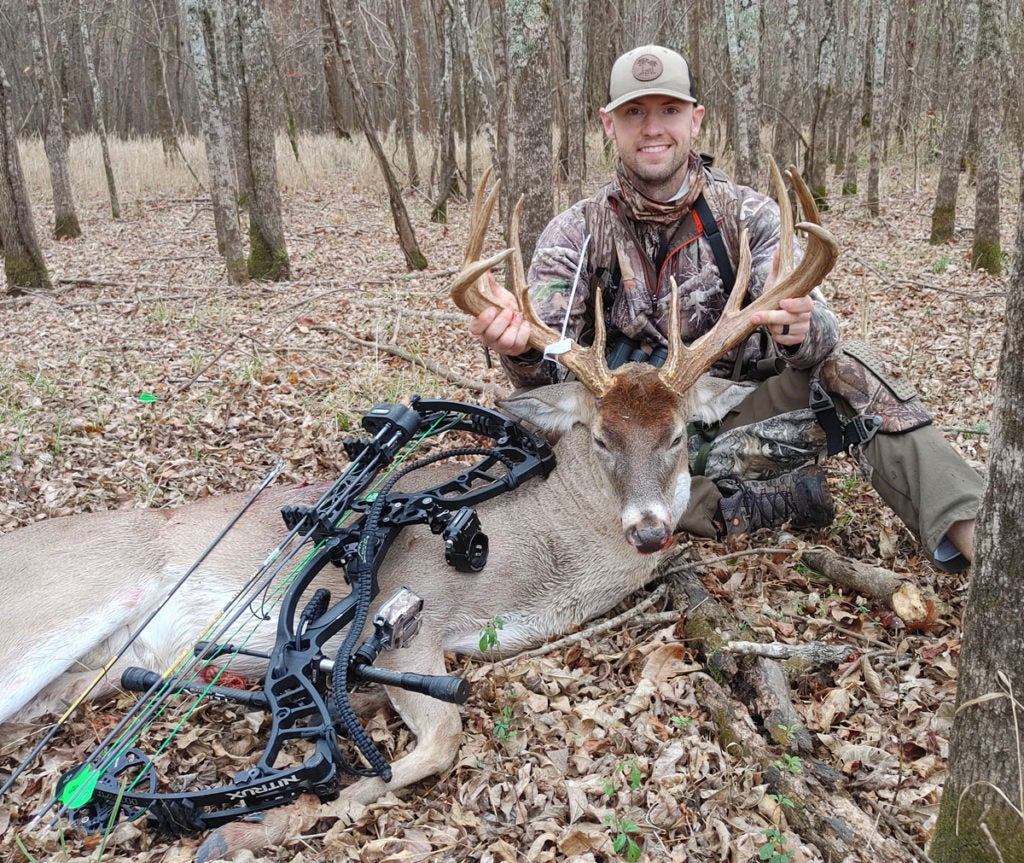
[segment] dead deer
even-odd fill
[[[559,435],[554,473],[479,506],[479,519],[490,536],[489,562],[483,572],[465,575],[443,564],[436,541],[425,528],[408,528],[390,552],[379,575],[381,600],[406,583],[424,599],[422,629],[409,648],[380,655],[380,666],[424,674],[445,674],[444,651],[476,654],[482,627],[501,616],[500,650],[515,653],[602,613],[651,580],[690,497],[685,424],[692,416],[713,419],[725,412],[715,405],[726,384],[705,374],[712,364],[754,330],[750,315],[811,291],[830,270],[837,255],[837,243],[819,224],[810,197],[795,171],[788,172],[813,223],[798,226],[809,236],[805,254],[796,269],[792,264],[793,222],[780,176],[774,171],[783,213],[781,272],[768,292],[744,307],[751,258],[744,238],[734,291],[717,326],[689,348],[678,337],[678,296],[673,295],[668,359],[661,369],[632,363],[609,372],[604,360],[604,333],[599,316],[593,346],[574,345],[559,358],[577,380],[536,389],[499,404],[507,414]],[[226,495],[163,511],[140,510],[81,515],[40,522],[0,538],[0,722],[20,722],[60,708],[78,694],[129,630],[135,629],[162,595],[192,563],[246,496]],[[188,647],[207,617],[249,577],[283,530],[280,507],[314,502],[321,488],[275,488],[264,493],[108,675],[113,682],[124,664],[163,668]],[[462,721],[456,706],[397,688],[388,692],[399,715],[417,737],[414,750],[392,764],[392,781],[363,777],[342,791],[342,798],[366,803],[450,767],[457,755]],[[473,315],[491,303],[483,274],[510,257],[515,292],[532,328],[530,344],[542,350],[560,336],[538,319],[530,304],[518,237],[518,209],[511,223],[512,248],[482,261],[481,254],[497,191],[483,195],[485,179],[474,201],[471,234],[463,268],[451,290],[458,307]],[[285,818],[270,811],[255,840],[244,837],[254,824],[224,827],[212,850],[251,842],[282,841]],[[273,625],[268,623],[253,646],[267,650],[273,645]],[[258,665],[242,666],[241,673],[260,674]]]

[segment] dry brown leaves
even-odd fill
[[[167,505],[229,489],[252,488],[282,458],[287,481],[331,477],[344,461],[341,441],[370,406],[418,393],[472,401],[476,395],[385,351],[352,342],[393,343],[466,377],[501,384],[447,302],[445,288],[465,238],[462,209],[450,227],[429,224],[423,201],[411,201],[418,237],[432,265],[424,274],[404,271],[383,197],[291,191],[285,203],[294,282],[233,288],[224,284],[208,204],[202,198],[137,201],[122,223],[111,224],[99,204],[81,212],[86,236],[72,243],[43,242],[57,291],[28,301],[0,300],[0,527],[11,530],[34,519],[100,508]],[[505,664],[456,664],[473,682],[459,762],[448,774],[296,836],[286,847],[259,852],[258,859],[391,861],[444,860],[613,860],[615,838],[634,840],[649,860],[746,861],[755,858],[769,828],[780,825],[793,861],[821,860],[821,853],[785,825],[785,806],[766,796],[765,766],[734,753],[694,696],[693,675],[703,674],[672,626],[628,625],[547,656]],[[786,556],[744,556],[708,568],[704,585],[736,616],[739,638],[794,642],[817,640],[850,644],[850,660],[834,669],[791,672],[795,707],[815,740],[815,757],[835,768],[858,800],[882,814],[879,830],[901,837],[909,860],[925,840],[938,808],[953,701],[965,582],[933,573],[902,526],[844,460],[829,465],[833,489],[842,501],[836,525],[816,538],[844,554],[907,574],[933,593],[940,613],[930,632],[909,633],[883,610],[807,577]],[[890,352],[972,464],[983,464],[1002,326],[1001,282],[969,271],[965,236],[941,249],[926,244],[931,193],[895,192],[884,217],[870,221],[859,204],[842,202],[824,218],[845,249],[826,291],[850,335],[862,335]],[[22,859],[17,839],[40,861],[96,858],[97,838],[24,831],[25,821],[51,791],[53,779],[88,750],[118,704],[81,710],[0,810],[3,859]],[[220,707],[206,713],[180,758],[199,777],[211,762],[230,775],[260,751],[259,719]],[[112,836],[113,856],[138,861],[190,860],[196,840],[174,841],[127,824]],[[372,734],[390,752],[410,745],[409,733],[385,711],[371,719]],[[3,750],[4,773],[28,750],[25,743]],[[786,767],[785,733],[775,729],[779,766]],[[699,550],[708,558],[725,550],[707,542]]]

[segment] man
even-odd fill
[[[756,298],[773,279],[779,241],[779,210],[774,200],[732,182],[693,149],[706,110],[697,101],[686,61],[675,51],[651,45],[632,50],[615,61],[610,78],[610,100],[600,114],[605,133],[614,144],[619,158],[615,178],[590,198],[555,217],[539,238],[528,277],[534,306],[546,323],[585,343],[596,312],[604,315],[609,335],[609,367],[628,361],[662,362],[666,340],[670,276],[680,285],[681,338],[690,342],[711,328],[723,310],[736,267],[740,218],[748,228],[752,260],[749,294]],[[814,417],[824,430],[829,452],[854,449],[877,491],[920,539],[935,566],[946,571],[964,570],[973,556],[974,523],[984,483],[944,439],[907,385],[887,378],[881,360],[860,343],[840,343],[837,320],[817,288],[808,297],[781,300],[779,308],[754,316],[762,330],[713,368],[713,373],[756,382],[751,393],[715,432],[768,427],[780,416]],[[832,506],[821,469],[813,466],[762,479],[694,477],[689,508],[680,521],[680,528],[705,537],[791,523],[818,527],[832,521]],[[565,371],[526,346],[530,330],[512,295],[492,281],[492,291],[504,309],[488,309],[471,321],[469,330],[500,355],[512,382],[520,388],[558,381]],[[605,308],[595,312],[592,296],[601,285]]]

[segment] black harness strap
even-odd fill
[[[818,422],[825,432],[827,452],[829,456],[842,452],[850,452],[856,447],[863,446],[876,434],[881,426],[882,418],[876,415],[860,415],[848,420],[843,419],[838,412],[831,397],[817,381],[812,381],[810,385],[810,406]]]
[[[726,295],[731,293],[736,278],[726,248],[724,238],[702,191],[694,203],[692,209],[699,221],[700,231],[710,244]]]

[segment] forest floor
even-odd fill
[[[786,735],[760,728],[770,762],[731,746],[695,693],[707,673],[665,615],[642,615],[548,654],[502,664],[452,659],[449,667],[472,682],[458,764],[451,770],[332,822],[300,817],[286,846],[254,852],[266,860],[725,860],[826,860],[811,836],[788,819],[786,801],[768,796],[771,767],[797,776],[819,762],[833,770],[835,787],[869,814],[876,831],[849,860],[884,860],[871,843],[885,840],[901,859],[920,860],[937,812],[945,768],[967,580],[935,572],[905,528],[876,497],[850,458],[825,462],[838,513],[830,529],[798,534],[787,553],[749,551],[777,544],[777,537],[755,537],[743,547],[707,542],[681,543],[703,586],[736,622],[733,637],[792,644],[819,641],[850,646],[846,661],[793,678],[792,701],[813,742],[813,753],[795,756]],[[202,195],[135,197],[115,224],[100,201],[82,206],[83,237],[70,243],[41,239],[56,290],[29,298],[0,298],[0,530],[86,510],[174,505],[217,492],[252,489],[283,459],[282,483],[336,477],[346,461],[341,443],[371,406],[416,394],[492,404],[464,379],[504,386],[447,298],[446,288],[462,260],[466,206],[453,204],[448,225],[430,224],[426,202],[410,198],[411,215],[430,268],[417,274],[405,271],[383,197],[339,182],[285,193],[292,282],[227,286],[216,250],[210,206]],[[859,200],[837,200],[823,219],[844,250],[824,289],[850,337],[862,337],[888,352],[967,460],[983,471],[1003,320],[1003,281],[969,270],[970,229],[942,247],[928,245],[932,187],[917,189],[890,170],[883,216],[871,220]],[[99,840],[66,830],[26,831],[25,822],[52,791],[52,783],[116,717],[128,697],[80,709],[0,807],[0,860],[96,860]],[[923,630],[909,631],[888,609],[828,583],[799,562],[802,544],[814,543],[912,579],[935,602],[936,618]],[[129,823],[115,830],[105,856],[146,862],[191,860],[197,839],[171,840]],[[192,752],[251,764],[260,743],[240,744],[241,709],[217,706],[190,744]],[[376,740],[389,752],[406,747],[410,734],[383,709],[372,721]],[[6,775],[29,750],[31,738],[0,750],[0,775]],[[37,205],[37,224],[47,225],[51,213]],[[397,357],[391,345],[425,362]]]

